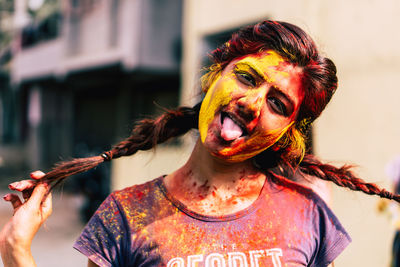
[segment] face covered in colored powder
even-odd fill
[[[293,124],[304,95],[302,87],[302,69],[287,61],[274,51],[270,50],[262,53],[250,55],[236,59],[229,63],[211,84],[203,101],[199,116],[199,130],[202,143],[212,155],[229,162],[240,162],[253,157],[274,144],[287,130]]]

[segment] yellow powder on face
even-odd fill
[[[274,67],[286,62],[280,55],[273,51],[269,51],[260,55],[250,55],[236,62],[234,72],[225,73],[222,77],[221,72],[216,75],[212,75],[214,78],[203,101],[199,115],[199,129],[201,141],[205,142],[210,125],[219,109],[229,104],[235,91],[239,90],[235,72],[240,72],[254,73],[254,71],[264,80],[269,83],[273,83],[283,77],[288,77],[290,73],[283,71],[278,71]],[[283,128],[265,132],[254,132],[251,137],[242,143],[235,146],[222,149],[217,153],[229,161],[234,162],[242,161],[250,158],[258,154],[274,144],[280,139],[293,123],[293,122]],[[260,103],[264,103],[266,95],[263,95],[263,89],[254,88],[244,93],[243,97],[249,96],[254,97],[252,94],[260,94],[259,98],[251,104],[253,108],[258,107]],[[259,108],[257,116],[261,110]]]
[[[276,70],[270,67],[277,66],[281,63],[284,63],[285,61],[279,54],[273,51],[268,51],[267,55],[259,56],[249,56],[237,63],[237,67],[243,67],[247,65],[246,69],[252,68],[256,71],[258,75],[268,82],[272,83],[276,81],[278,76],[288,77],[290,75],[286,72]]]
[[[202,103],[199,115],[199,129],[201,140],[203,144],[206,139],[208,129],[209,125],[214,118],[216,113],[219,108],[228,104],[231,100],[233,90],[237,87],[232,79],[228,79],[220,85],[224,86],[218,90],[216,90],[216,84],[222,79],[219,73],[215,78],[208,91]]]

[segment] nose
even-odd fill
[[[254,119],[259,117],[263,103],[265,102],[265,94],[266,94],[265,90],[261,89],[249,89],[244,96],[239,99],[237,103],[238,105],[238,111],[240,116],[244,119],[248,121],[253,121]]]

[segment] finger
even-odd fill
[[[18,195],[14,194],[8,194],[4,196],[3,199],[7,201],[11,202],[11,203],[13,207],[14,211],[19,208],[22,204],[22,203]]]
[[[44,200],[50,189],[50,186],[46,183],[39,183],[34,189],[30,197],[27,202],[28,204],[33,206],[34,208],[39,209],[40,207],[40,206]]]
[[[37,180],[43,178],[41,177],[45,176],[45,173],[41,171],[37,170],[38,171],[35,171],[31,173],[30,172],[30,177],[33,179]]]
[[[30,190],[34,188],[37,184],[38,182],[35,180],[24,180],[20,181],[9,184],[9,189],[19,191],[21,192],[26,190]]]

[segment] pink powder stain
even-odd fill
[[[140,191],[135,192],[136,194],[136,198],[139,200],[141,200],[144,195],[144,193]]]

